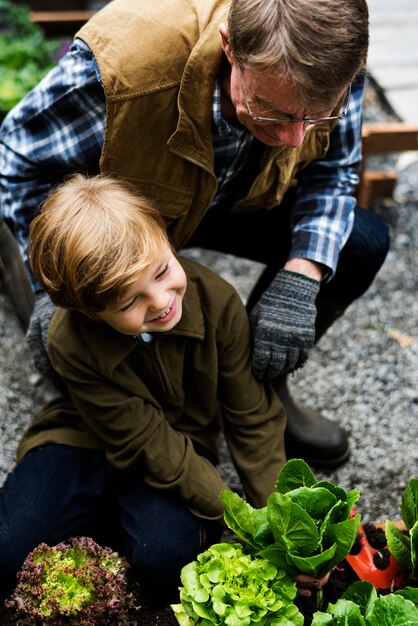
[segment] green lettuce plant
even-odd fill
[[[181,626],[197,625],[202,626],[246,626],[257,623],[264,626],[302,626],[304,619],[294,603],[296,592],[296,585],[285,573],[264,559],[245,553],[241,545],[237,544],[221,543],[213,546],[198,556],[196,561],[191,562],[183,568],[181,573],[180,604],[172,606],[177,620]]]
[[[418,579],[418,479],[412,478],[403,492],[400,506],[402,519],[409,533],[408,535],[402,532],[391,520],[387,520],[385,526],[385,531],[388,548],[399,566],[408,573],[413,578]]]
[[[132,596],[127,593],[126,571],[119,556],[108,548],[101,547],[91,539],[86,537],[79,537],[52,547],[42,543],[28,555],[18,575],[18,584],[9,600],[6,601],[6,606],[15,610],[20,625],[38,624],[49,626],[61,624],[91,626],[114,624],[119,626],[128,625],[129,610],[133,603]]]
[[[274,492],[269,496],[266,507],[259,509],[253,508],[236,493],[224,491],[220,494],[225,510],[225,520],[227,525],[244,543],[249,551],[268,560],[291,576],[303,573],[319,578],[325,576],[334,566],[343,561],[352,548],[358,532],[361,516],[358,514],[351,518],[352,507],[361,494],[357,489],[346,492],[341,488],[327,481],[317,481],[309,466],[302,459],[292,459],[285,464],[279,473]]]
[[[386,595],[379,596],[374,586],[366,581],[357,581],[350,586],[334,604],[329,604],[325,612],[317,611],[313,617],[312,626],[412,626],[418,624],[418,589],[409,587]]]
[[[0,119],[32,89],[55,64],[61,42],[55,39],[46,39],[40,27],[31,21],[29,9],[8,0],[0,0]]]

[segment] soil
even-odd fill
[[[132,611],[132,626],[179,626],[170,607],[150,607],[147,603],[138,584],[133,579],[129,585],[129,590],[133,594],[135,607]],[[335,603],[348,586],[359,578],[347,562],[344,561],[332,571],[328,583],[324,586],[322,608],[326,607],[329,602]],[[384,530],[373,524],[364,524],[363,528],[370,545],[377,550],[374,560],[376,567],[383,570],[387,566],[389,555],[387,548]],[[304,626],[310,626],[313,614],[318,608],[315,597],[309,598],[299,596],[298,603],[299,609],[305,616]],[[18,626],[19,622],[11,611],[5,608],[0,609],[0,626]],[[358,545],[354,544],[351,554],[357,554],[359,550]],[[381,594],[391,590],[379,590]]]

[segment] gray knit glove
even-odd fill
[[[320,286],[319,282],[300,274],[281,269],[252,310],[250,316],[254,339],[253,364],[253,371],[258,380],[264,377],[271,379],[301,367],[306,361],[314,343],[316,310],[315,300]]]
[[[30,319],[28,330],[26,336],[35,364],[41,374],[56,386],[59,386],[59,378],[53,369],[50,362],[47,350],[47,345],[48,333],[51,320],[56,308],[46,293],[42,293],[37,295],[33,312]]]

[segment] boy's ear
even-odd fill
[[[234,62],[234,57],[231,46],[229,40],[227,27],[224,23],[220,23],[219,29],[221,37],[221,41],[222,47],[227,58],[230,64],[233,65],[235,61]]]

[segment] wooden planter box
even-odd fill
[[[107,3],[107,0],[87,1],[89,0],[60,0],[58,11],[57,6],[56,0],[30,0],[24,4],[31,9],[31,19],[41,26],[41,27],[48,36],[55,36],[66,35],[72,37],[79,28],[99,9]]]
[[[66,35],[72,37],[77,31],[94,13],[94,11],[84,10],[79,10],[75,11],[33,11],[31,14],[32,21],[36,23],[42,28],[46,35],[52,37]]]
[[[362,136],[363,148],[363,160],[358,191],[359,204],[364,208],[368,208],[374,199],[392,197],[397,181],[397,171],[386,172],[369,170],[367,164],[368,157],[379,154],[418,150],[418,126],[401,123],[387,123],[385,124],[364,124]]]

